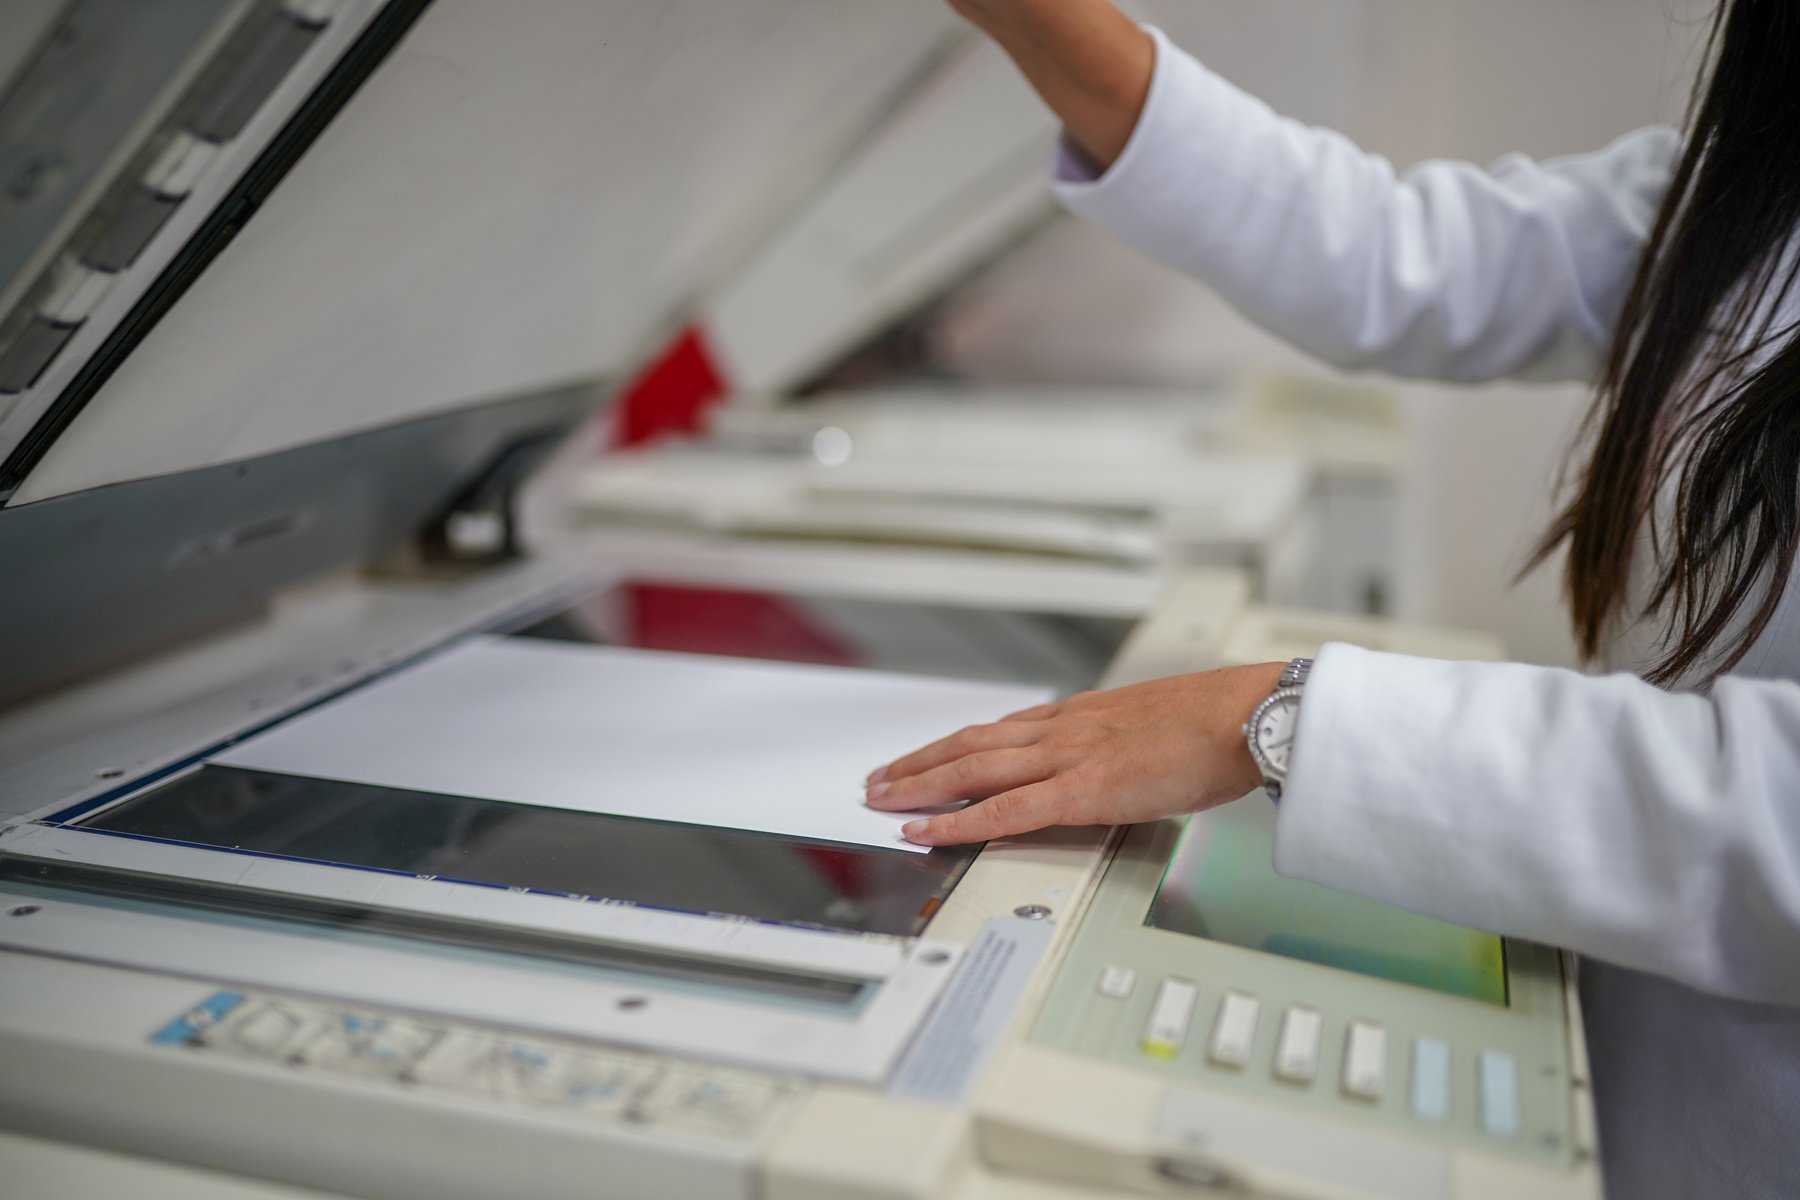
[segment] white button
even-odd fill
[[[1367,1022],[1355,1021],[1347,1029],[1341,1079],[1342,1090],[1348,1095],[1366,1100],[1379,1100],[1383,1093],[1385,1080],[1387,1037],[1384,1027]]]
[[[1114,964],[1104,967],[1098,982],[1098,989],[1103,996],[1120,999],[1128,998],[1134,989],[1136,977],[1135,971],[1130,968]]]
[[[1492,1136],[1510,1138],[1518,1136],[1520,1120],[1517,1064],[1511,1055],[1490,1051],[1481,1053],[1478,1062],[1479,1091],[1481,1103],[1481,1122],[1484,1130]]]
[[[272,1056],[285,1052],[294,1041],[302,1026],[300,1018],[294,1014],[270,1004],[266,1004],[238,1022],[232,1030],[231,1036],[236,1043],[247,1049]]]
[[[1413,1043],[1411,1082],[1411,1107],[1415,1117],[1440,1123],[1448,1119],[1450,1108],[1451,1080],[1451,1054],[1449,1046],[1439,1039],[1420,1038]]]
[[[726,1136],[751,1136],[785,1098],[786,1093],[771,1080],[745,1075],[665,1070],[654,1089],[635,1106],[636,1112],[655,1124],[664,1124]]]
[[[1197,985],[1189,981],[1172,977],[1165,979],[1159,984],[1143,1034],[1142,1045],[1144,1052],[1158,1057],[1169,1058],[1177,1054],[1185,1042],[1198,995]]]
[[[1316,1077],[1323,1023],[1321,1014],[1316,1010],[1302,1006],[1290,1006],[1284,1012],[1279,1031],[1273,1066],[1275,1076],[1290,1082],[1309,1083]]]
[[[144,186],[161,196],[173,199],[188,195],[219,149],[219,144],[205,141],[182,129],[174,135],[142,178]]]
[[[1208,1058],[1216,1064],[1241,1068],[1249,1061],[1261,1004],[1255,997],[1239,992],[1226,992],[1217,1013],[1208,1048]]]

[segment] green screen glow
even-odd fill
[[[1167,869],[1147,919],[1148,925],[1500,1005],[1507,1003],[1503,943],[1499,937],[1448,924],[1276,874],[1272,866],[1274,815],[1269,803],[1250,798],[1196,818],[1184,832]]]

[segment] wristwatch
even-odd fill
[[[1262,774],[1265,790],[1273,802],[1279,804],[1290,761],[1293,743],[1297,730],[1299,708],[1304,684],[1314,661],[1308,658],[1296,658],[1290,662],[1279,677],[1276,689],[1259,705],[1242,729],[1252,758]]]

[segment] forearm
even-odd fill
[[[1147,96],[1154,67],[1155,48],[1148,35],[1107,0],[952,0],[953,7],[1003,47],[1038,93],[1061,120],[1069,135],[1101,171],[1111,166],[1126,146]]]
[[[1157,260],[1202,279],[1252,320],[1335,365],[1427,377],[1474,381],[1524,373],[1573,379],[1590,379],[1681,145],[1673,130],[1639,132],[1594,155],[1537,165],[1516,156],[1486,171],[1465,163],[1428,162],[1399,178],[1390,164],[1337,134],[1286,120],[1163,39],[1153,39],[1151,86],[1130,134],[1132,150],[1098,177],[1086,163],[1059,162],[1055,183],[1062,202]]]

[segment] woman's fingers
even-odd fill
[[[1022,747],[1035,741],[1038,735],[1029,723],[1003,722],[991,725],[971,726],[911,753],[871,774],[867,781],[867,799],[873,806],[890,807],[878,803],[895,783],[970,755],[986,751]]]
[[[935,808],[969,799],[982,799],[1045,779],[1052,773],[1043,750],[1034,747],[977,751],[884,786],[871,789],[867,802],[870,807],[886,811],[901,811]]]
[[[1105,693],[1086,692],[1013,713],[992,724],[969,727],[874,770],[865,781],[869,802],[876,803],[894,782],[980,751],[1029,745],[1043,737],[1042,723],[1069,712],[1072,708],[1089,705]]]
[[[932,846],[965,844],[1018,835],[1063,823],[1071,785],[1066,777],[1059,777],[1009,790],[961,810],[907,823],[902,828],[903,836],[917,844]]]

